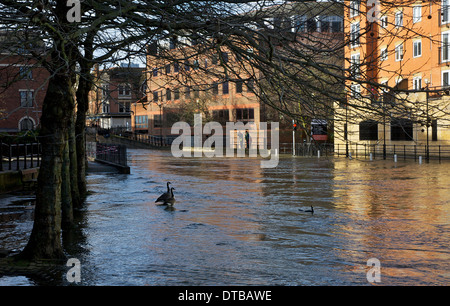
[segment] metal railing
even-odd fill
[[[321,156],[332,156],[334,151],[334,145],[331,143],[311,143],[295,143],[295,156],[316,156],[320,153]],[[293,154],[293,147],[292,143],[279,143],[279,154]]]
[[[427,153],[427,147],[425,144],[419,145],[397,145],[367,144],[349,143],[348,145],[344,144],[335,144],[335,156],[346,156],[350,155],[356,158],[375,158],[390,159],[395,157],[396,155],[398,159],[413,159],[417,160],[420,156],[425,159],[429,156],[430,159],[435,159],[439,160],[444,159],[450,159],[450,145],[430,145]]]
[[[0,139],[0,157],[1,155],[0,171],[11,170],[18,170],[36,167],[39,167],[40,165],[42,150],[40,143],[22,143],[24,144],[15,143],[11,144],[7,143],[3,143]]]
[[[178,135],[174,136],[157,136],[145,134],[127,132],[119,136],[124,137],[126,137],[125,138],[143,143],[144,143],[157,147],[166,147],[171,145],[174,139],[178,137]]]
[[[126,145],[112,144],[97,143],[95,153],[95,159],[123,166],[127,166],[127,154]]]

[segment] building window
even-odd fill
[[[413,89],[416,90],[421,90],[422,88],[422,77],[414,77],[413,80]]]
[[[350,43],[351,47],[354,47],[359,46],[360,42],[359,40],[360,38],[360,23],[359,22],[351,24]]]
[[[29,118],[22,118],[19,123],[19,129],[20,131],[24,131],[33,130],[34,128],[34,122]]]
[[[168,88],[166,90],[166,100],[169,101],[172,99],[171,90],[172,89]]]
[[[236,119],[236,121],[254,121],[254,109],[252,108],[237,108],[239,109],[235,109]]]
[[[135,128],[148,128],[148,116],[146,115],[142,115],[138,116],[135,116]]]
[[[190,94],[191,88],[190,86],[186,86],[185,89],[185,99],[190,99]]]
[[[359,130],[360,140],[378,140],[378,124],[376,121],[372,120],[366,120],[368,121],[364,121],[360,122],[359,126]]]
[[[131,104],[130,102],[121,102],[123,103],[119,103],[119,113],[126,113],[130,112],[130,108]]]
[[[127,97],[131,96],[131,92],[130,87],[129,85],[119,85],[118,90],[118,95],[123,97],[123,96]]]
[[[381,17],[380,20],[380,24],[382,28],[387,28],[388,24],[388,17],[385,15]]]
[[[361,88],[360,84],[355,84],[351,85],[351,97],[354,98],[360,98],[361,96]]]
[[[155,103],[158,102],[159,97],[159,93],[157,91],[153,91],[153,100]]]
[[[165,66],[165,72],[166,74],[170,74],[171,72],[171,65],[169,64]]]
[[[343,22],[342,17],[338,16],[320,16],[320,31],[323,32],[328,32],[337,33],[342,32],[342,26]]]
[[[194,70],[198,70],[200,66],[200,65],[198,60],[194,60],[193,63],[193,68]]]
[[[253,92],[254,90],[254,81],[252,80],[248,80],[247,85],[247,92]]]
[[[110,111],[110,106],[109,102],[103,102],[102,105],[102,113],[109,113]]]
[[[228,122],[229,118],[229,110],[213,110],[212,114],[213,116],[214,121],[221,123],[225,123]]]
[[[169,45],[169,49],[172,50],[176,48],[177,42],[177,38],[170,38]]]
[[[179,88],[175,88],[174,91],[174,100],[176,100],[180,99],[180,92]]]
[[[413,57],[420,57],[422,54],[422,46],[421,41],[414,41],[413,44]]]
[[[174,72],[179,72],[179,64],[180,63],[176,62],[174,64]]]
[[[382,50],[381,48],[380,55],[380,61],[384,61],[388,59],[388,50],[387,48],[383,48]]]
[[[442,23],[448,23],[449,21],[449,11],[450,7],[449,0],[442,0],[441,3],[441,17]]]
[[[413,9],[413,23],[416,23],[421,21],[421,14],[422,16],[421,10],[421,6],[414,6]]]
[[[155,128],[158,127],[162,127],[162,116],[158,114],[154,114],[153,119],[153,125]]]
[[[27,66],[20,66],[19,69],[19,75],[20,79],[26,79],[30,80],[33,79],[32,71],[31,67]]]
[[[351,55],[351,59],[350,66],[351,77],[355,78],[359,78],[360,76],[360,54],[353,54],[355,55]]]
[[[360,13],[360,1],[358,0],[354,1],[350,1],[350,11],[349,13],[350,17],[354,17],[359,15]]]
[[[395,60],[398,61],[402,61],[403,59],[403,44],[400,44],[395,47]]]
[[[107,100],[108,99],[109,91],[109,85],[105,84],[101,86],[102,94],[102,98],[103,100]]]
[[[224,82],[222,84],[222,94],[224,95],[229,94],[229,85],[228,81]]]
[[[443,87],[447,87],[450,86],[450,71],[443,71],[442,74],[442,85]]]
[[[20,98],[20,106],[23,107],[33,107],[33,99],[34,91],[32,90],[19,90]]]
[[[442,39],[441,46],[442,52],[441,50],[442,56],[442,62],[446,62],[449,61],[450,57],[450,51],[449,34],[450,32],[444,32],[446,33],[442,33]]]
[[[219,88],[218,83],[214,82],[212,85],[212,91],[213,95],[218,95],[219,91]]]
[[[396,13],[395,14],[395,26],[398,27],[403,27],[403,13],[404,12],[400,11]]]
[[[237,80],[235,84],[237,85],[235,85],[236,87],[236,93],[242,93],[243,91],[243,81],[241,80]]]
[[[295,32],[306,32],[306,25],[307,17],[305,16],[294,16],[293,19],[294,19],[293,22],[294,25],[293,30]]]
[[[407,119],[398,118],[394,118],[391,122],[391,140],[394,141],[412,141],[413,139],[413,124],[411,120]]]

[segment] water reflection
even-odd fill
[[[428,164],[400,163],[323,158],[281,158],[278,168],[261,170],[258,158],[227,158],[221,159],[173,158],[169,152],[141,150],[130,150],[129,163],[132,175],[93,173],[88,176],[89,188],[92,192],[84,209],[79,231],[72,235],[71,244],[66,246],[72,256],[81,259],[84,285],[366,285],[367,259],[374,257],[382,262],[382,285],[449,284],[449,219],[450,199],[447,186],[450,164]],[[157,197],[166,190],[166,181],[171,181],[176,189],[174,211],[154,204]],[[307,213],[298,210],[314,206],[315,214]]]

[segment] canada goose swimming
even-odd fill
[[[311,207],[310,205],[311,209],[305,210],[299,209],[299,211],[308,212],[310,212],[312,215],[314,213],[314,209],[312,205]]]
[[[166,204],[166,200],[172,197],[173,192],[171,192],[170,187],[171,182],[167,182],[167,192],[164,193],[160,196],[158,198],[155,202],[155,203],[160,202],[164,202],[164,204]]]
[[[174,204],[175,200],[173,192],[175,189],[173,186],[172,188],[170,188],[168,192],[163,193],[155,202],[155,203],[160,202],[162,202],[162,205],[170,205],[172,206]]]

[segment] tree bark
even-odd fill
[[[71,164],[69,144],[70,140],[68,135],[68,140],[65,145],[64,152],[62,170],[62,175],[61,198],[62,222],[62,229],[69,229],[73,224],[73,208],[72,193],[71,174]]]
[[[38,179],[38,186],[36,195],[35,218],[31,235],[27,245],[18,257],[31,260],[36,259],[60,259],[64,257],[61,239],[61,194],[62,170],[64,149],[67,143],[68,123],[73,112],[72,80],[70,66],[65,69],[61,69],[50,77],[47,92],[43,104],[43,110],[41,120],[41,130],[40,135],[42,147],[42,157]]]
[[[73,207],[80,207],[83,201],[84,195],[80,194],[79,189],[79,185],[78,181],[81,177],[78,175],[78,171],[77,148],[76,139],[78,136],[82,137],[82,135],[77,135],[75,129],[75,120],[74,113],[72,113],[69,124],[68,141],[69,154],[70,166],[70,174],[69,178],[71,187],[71,195]]]
[[[81,70],[81,76],[79,80],[78,87],[76,94],[77,102],[77,109],[75,125],[75,132],[76,136],[75,140],[76,148],[77,172],[78,186],[78,192],[83,200],[86,196],[87,192],[86,175],[86,151],[85,147],[86,141],[86,114],[88,110],[88,104],[89,92],[92,86],[93,79],[90,71],[91,65],[83,64]]]

